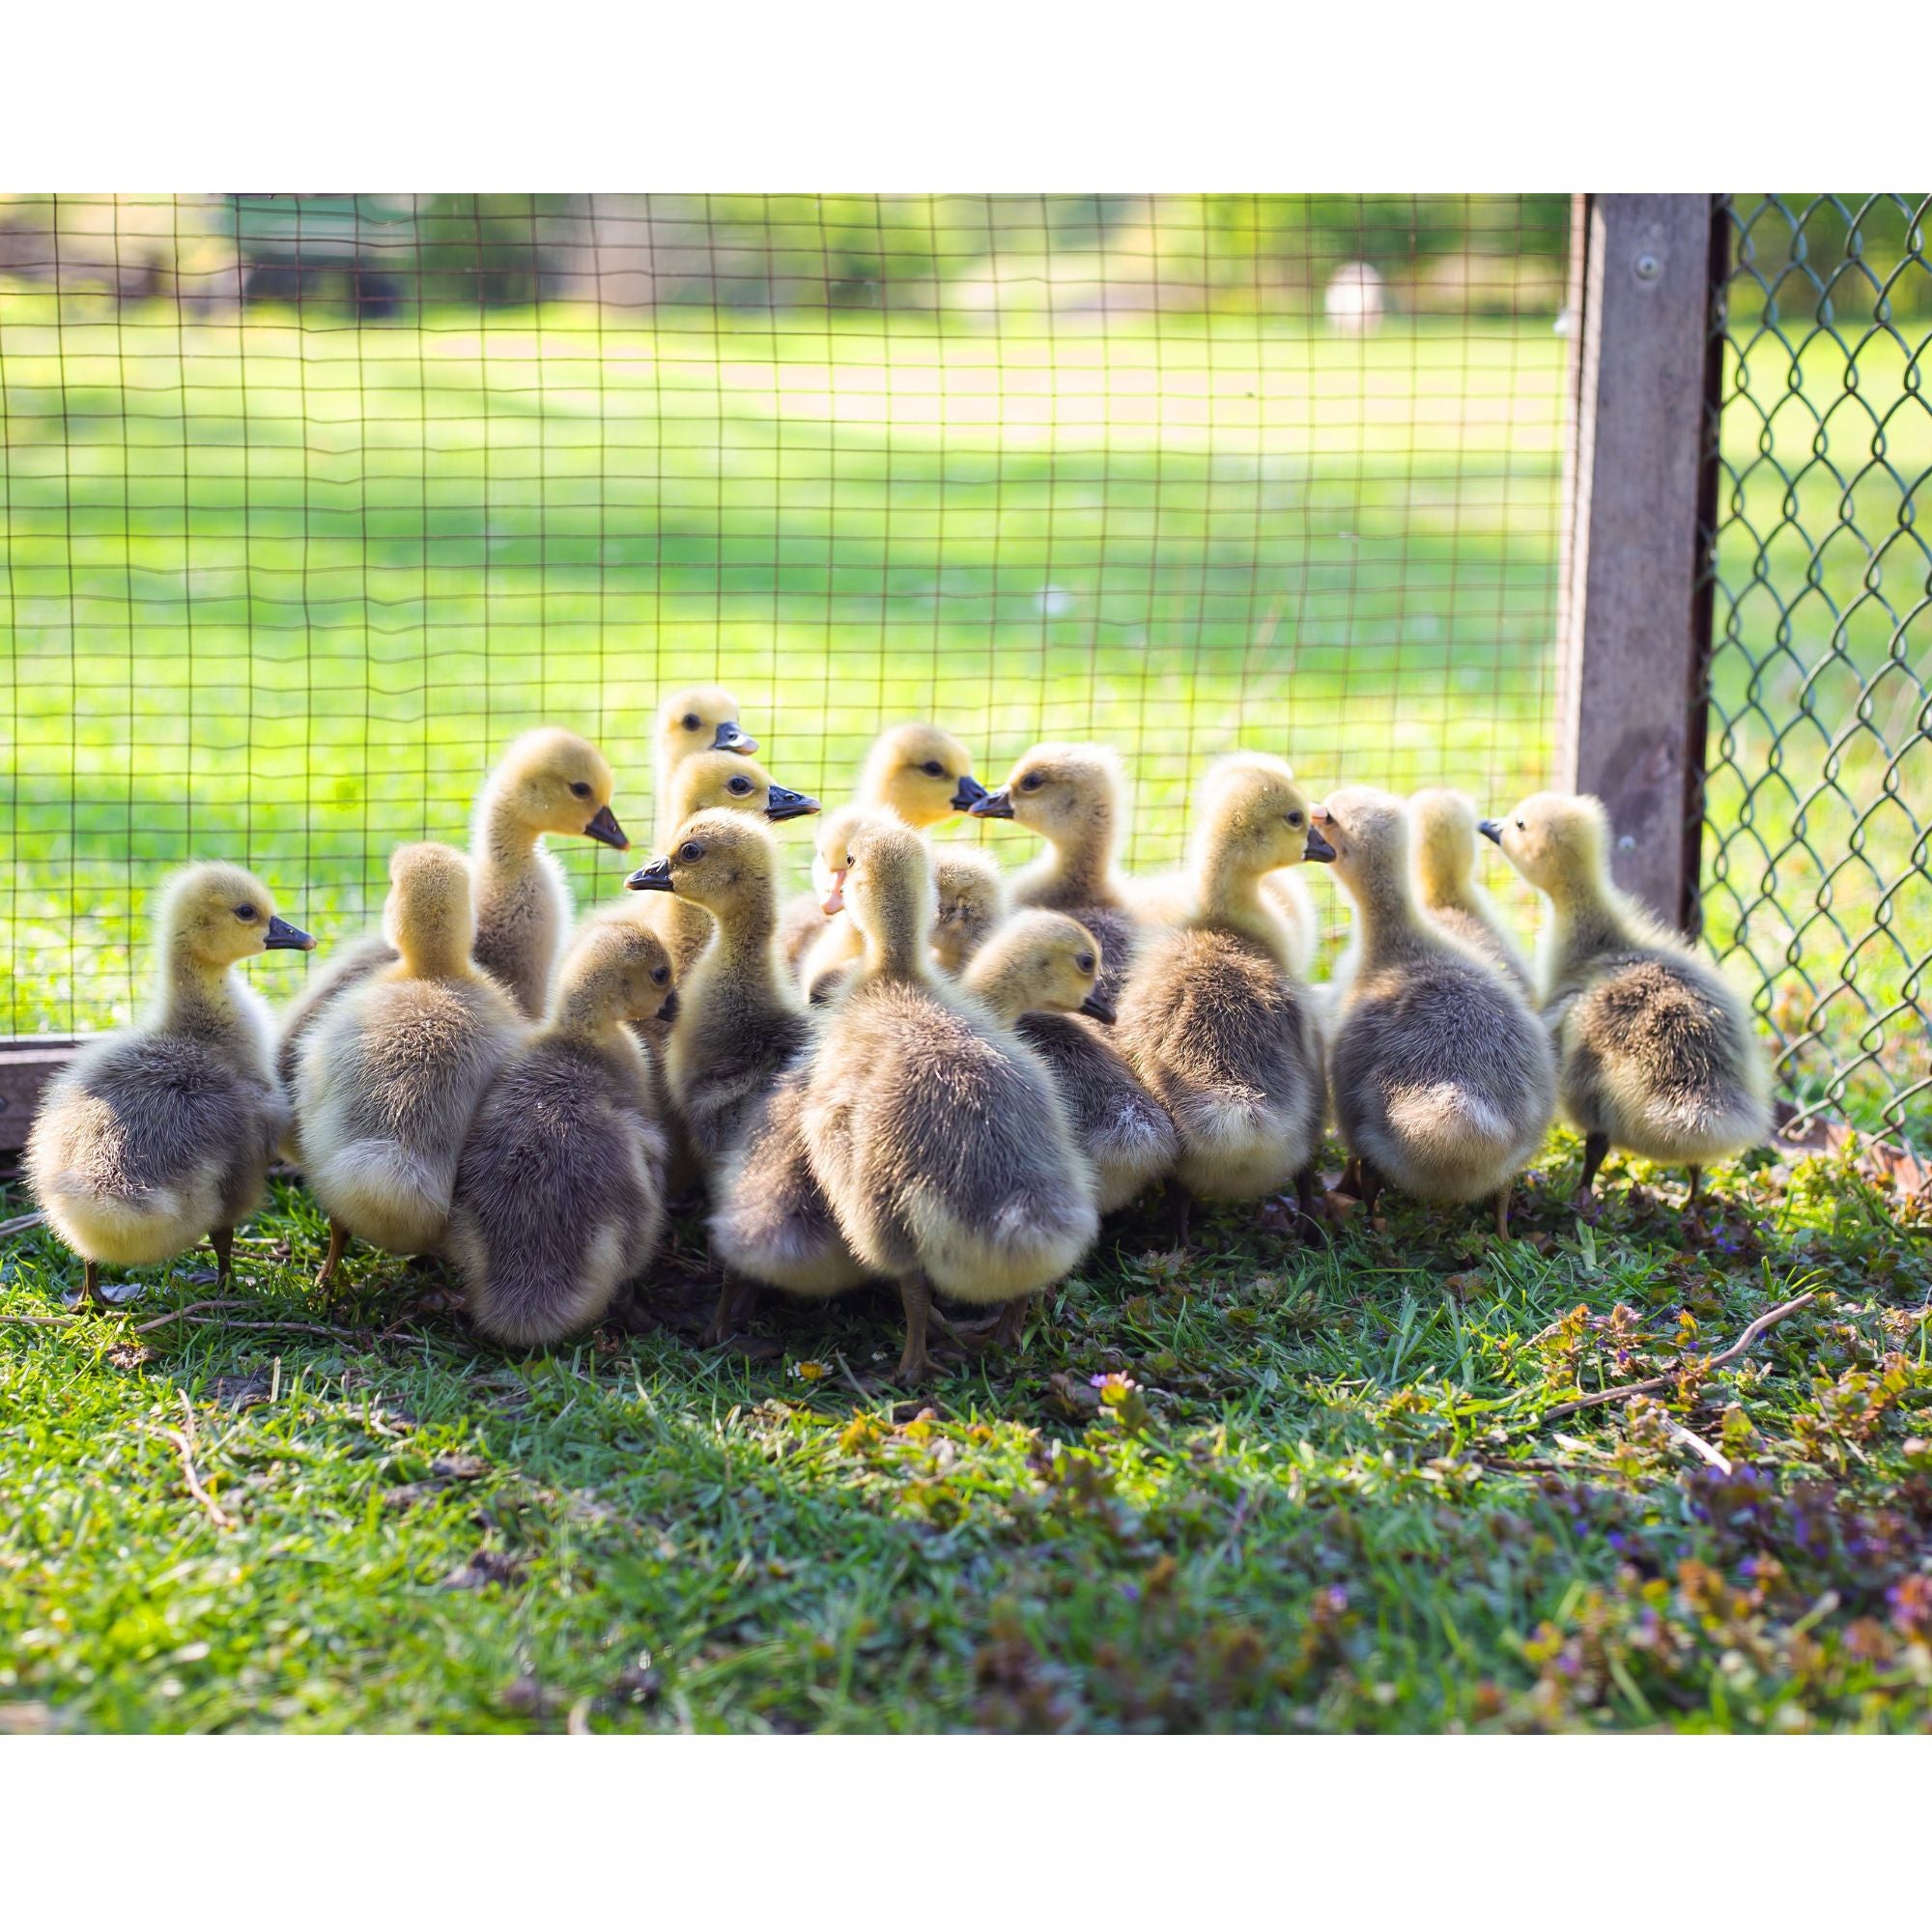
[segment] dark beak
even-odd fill
[[[1111,1026],[1115,1024],[1117,1016],[1115,1008],[1098,994],[1094,992],[1088,995],[1077,1010],[1104,1026]]]
[[[627,851],[631,843],[609,807],[601,807],[583,830],[583,836],[607,844],[619,851]]]
[[[988,796],[985,787],[969,773],[961,777],[950,802],[952,810],[963,812],[970,811]]]
[[[675,1019],[678,1009],[678,996],[674,987],[666,996],[656,1013],[656,1018],[668,1023]]]
[[[1478,825],[1478,831],[1487,838],[1500,846],[1502,842],[1502,826],[1499,821],[1492,819],[1482,819]]]
[[[755,753],[758,749],[758,742],[747,734],[734,723],[726,721],[719,724],[716,727],[713,744],[713,750],[736,752],[748,755]]]
[[[1336,857],[1335,849],[1317,829],[1311,826],[1308,832],[1304,856],[1307,861],[1321,863],[1332,863]]]
[[[659,858],[632,872],[625,882],[627,890],[673,892],[669,858]]]
[[[270,916],[265,942],[266,950],[289,950],[315,951],[318,943],[312,936],[277,916]]]
[[[970,815],[979,818],[1011,819],[1014,815],[1010,800],[1010,787],[1004,787],[994,792],[984,792],[965,808]]]
[[[782,822],[799,816],[816,814],[821,809],[818,801],[814,798],[774,783],[769,787],[769,800],[764,814],[771,823]]]

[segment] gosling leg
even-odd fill
[[[1316,1168],[1312,1158],[1296,1175],[1294,1180],[1296,1194],[1300,1238],[1305,1246],[1318,1237],[1325,1238],[1327,1230],[1316,1212]]]
[[[227,1287],[231,1275],[234,1228],[229,1227],[213,1230],[208,1237],[216,1261],[216,1286],[223,1289]]]
[[[1359,1163],[1360,1182],[1359,1196],[1366,1216],[1373,1216],[1380,1194],[1384,1185],[1383,1178],[1369,1160],[1362,1158]]]
[[[1191,1191],[1178,1179],[1170,1178],[1166,1184],[1171,1225],[1171,1247],[1177,1252],[1186,1249],[1189,1243],[1192,1198]]]
[[[1514,1181],[1513,1178],[1504,1182],[1494,1198],[1494,1231],[1497,1240],[1508,1240],[1510,1236],[1509,1219]]]
[[[756,1283],[733,1277],[727,1270],[722,1280],[719,1297],[711,1323],[705,1331],[704,1340],[709,1347],[721,1345],[751,1321],[756,1310],[759,1291]]]
[[[905,1342],[898,1369],[901,1381],[923,1384],[933,1377],[933,1365],[927,1350],[927,1334],[931,1306],[931,1286],[922,1274],[901,1278],[899,1284],[905,1321]]]
[[[98,1260],[83,1257],[83,1278],[79,1289],[69,1291],[63,1297],[64,1304],[74,1311],[107,1308],[113,1305],[100,1291]]]
[[[1700,1165],[1692,1164],[1688,1167],[1689,1182],[1689,1190],[1686,1208],[1694,1213],[1699,1201],[1702,1171]]]
[[[1597,1174],[1609,1150],[1609,1139],[1606,1133],[1594,1132],[1586,1135],[1582,1178],[1574,1199],[1578,1205],[1591,1198]]]
[[[1023,1338],[1026,1321],[1033,1304],[1032,1295],[1022,1295],[1004,1303],[989,1338],[989,1346],[998,1349],[1016,1349]]]
[[[346,1226],[331,1216],[329,1227],[329,1243],[326,1259],[313,1284],[318,1289],[327,1288],[338,1268],[350,1237]]]

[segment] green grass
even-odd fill
[[[1124,1225],[1053,1298],[1017,1357],[950,1369],[925,1401],[892,1386],[896,1312],[882,1299],[764,1315],[751,1353],[701,1351],[690,1338],[710,1293],[696,1230],[681,1225],[655,1279],[665,1327],[519,1360],[479,1346],[447,1304],[448,1282],[357,1251],[333,1307],[307,1288],[322,1230],[308,1198],[286,1185],[249,1230],[235,1308],[136,1336],[134,1325],[211,1294],[169,1268],[128,1315],[46,1322],[76,1265],[44,1232],[10,1240],[0,1293],[0,1719],[14,1728],[663,1730],[1029,1728],[1922,1729],[1932,1722],[1932,1396],[1925,1223],[1838,1161],[1724,1171],[1710,1236],[1688,1239],[1672,1180],[1613,1166],[1602,1219],[1584,1231],[1560,1208],[1577,1154],[1566,1141],[1531,1183],[1520,1239],[1499,1247],[1469,1219],[1403,1208],[1306,1257],[1246,1212],[1214,1217],[1186,1263],[1159,1254],[1153,1216]],[[1552,1401],[1676,1367],[1662,1401],[1537,1424]],[[1811,1288],[1819,1298],[1721,1373],[1695,1368],[1774,1302]],[[1672,1439],[1674,1421],[1732,1462],[1727,1478]]]

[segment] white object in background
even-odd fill
[[[1323,299],[1324,313],[1330,327],[1349,332],[1369,333],[1378,328],[1384,315],[1384,282],[1378,270],[1366,263],[1349,262],[1338,268],[1327,283]]]

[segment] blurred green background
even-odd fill
[[[1163,865],[1179,851],[1191,775],[1237,742],[1285,752],[1311,781],[1455,782],[1499,807],[1549,776],[1564,387],[1568,197],[317,197],[0,198],[0,696],[8,882],[0,906],[0,1031],[84,1030],[125,1017],[139,997],[140,910],[160,867],[194,851],[245,857],[327,941],[373,918],[395,839],[464,836],[475,784],[505,740],[540,718],[597,736],[620,770],[617,809],[641,842],[651,826],[647,719],[660,694],[690,677],[730,682],[780,780],[836,798],[882,722],[934,716],[965,738],[989,782],[1037,736],[1103,736],[1126,753],[1136,782],[1131,863]],[[1857,815],[1896,753],[1857,719],[1861,691],[1899,644],[1862,585],[1870,558],[1818,537],[1843,524],[1843,454],[1862,437],[1855,523],[1889,529],[1932,453],[1922,404],[1886,420],[1889,467],[1870,463],[1871,423],[1837,416],[1838,469],[1810,456],[1819,424],[1788,396],[1905,395],[1928,283],[1911,271],[1879,292],[1833,271],[1849,254],[1914,259],[1907,213],[1741,200],[1729,374],[1773,409],[1726,407],[1717,698],[1730,736],[1712,794],[1725,847],[1711,938],[1743,953],[1762,1007],[1793,1039],[1813,1022],[1866,1027],[1865,994],[1899,1000],[1932,916],[1912,896],[1912,827]],[[1887,904],[1904,935],[1846,999],[1847,938],[1804,910],[1831,873],[1837,923],[1862,933]],[[1832,304],[1889,303],[1891,335],[1848,348]],[[623,863],[588,846],[563,854],[582,896],[614,891]],[[1029,843],[1006,828],[980,834],[1015,859]],[[1784,728],[1809,706],[1824,741]]]

